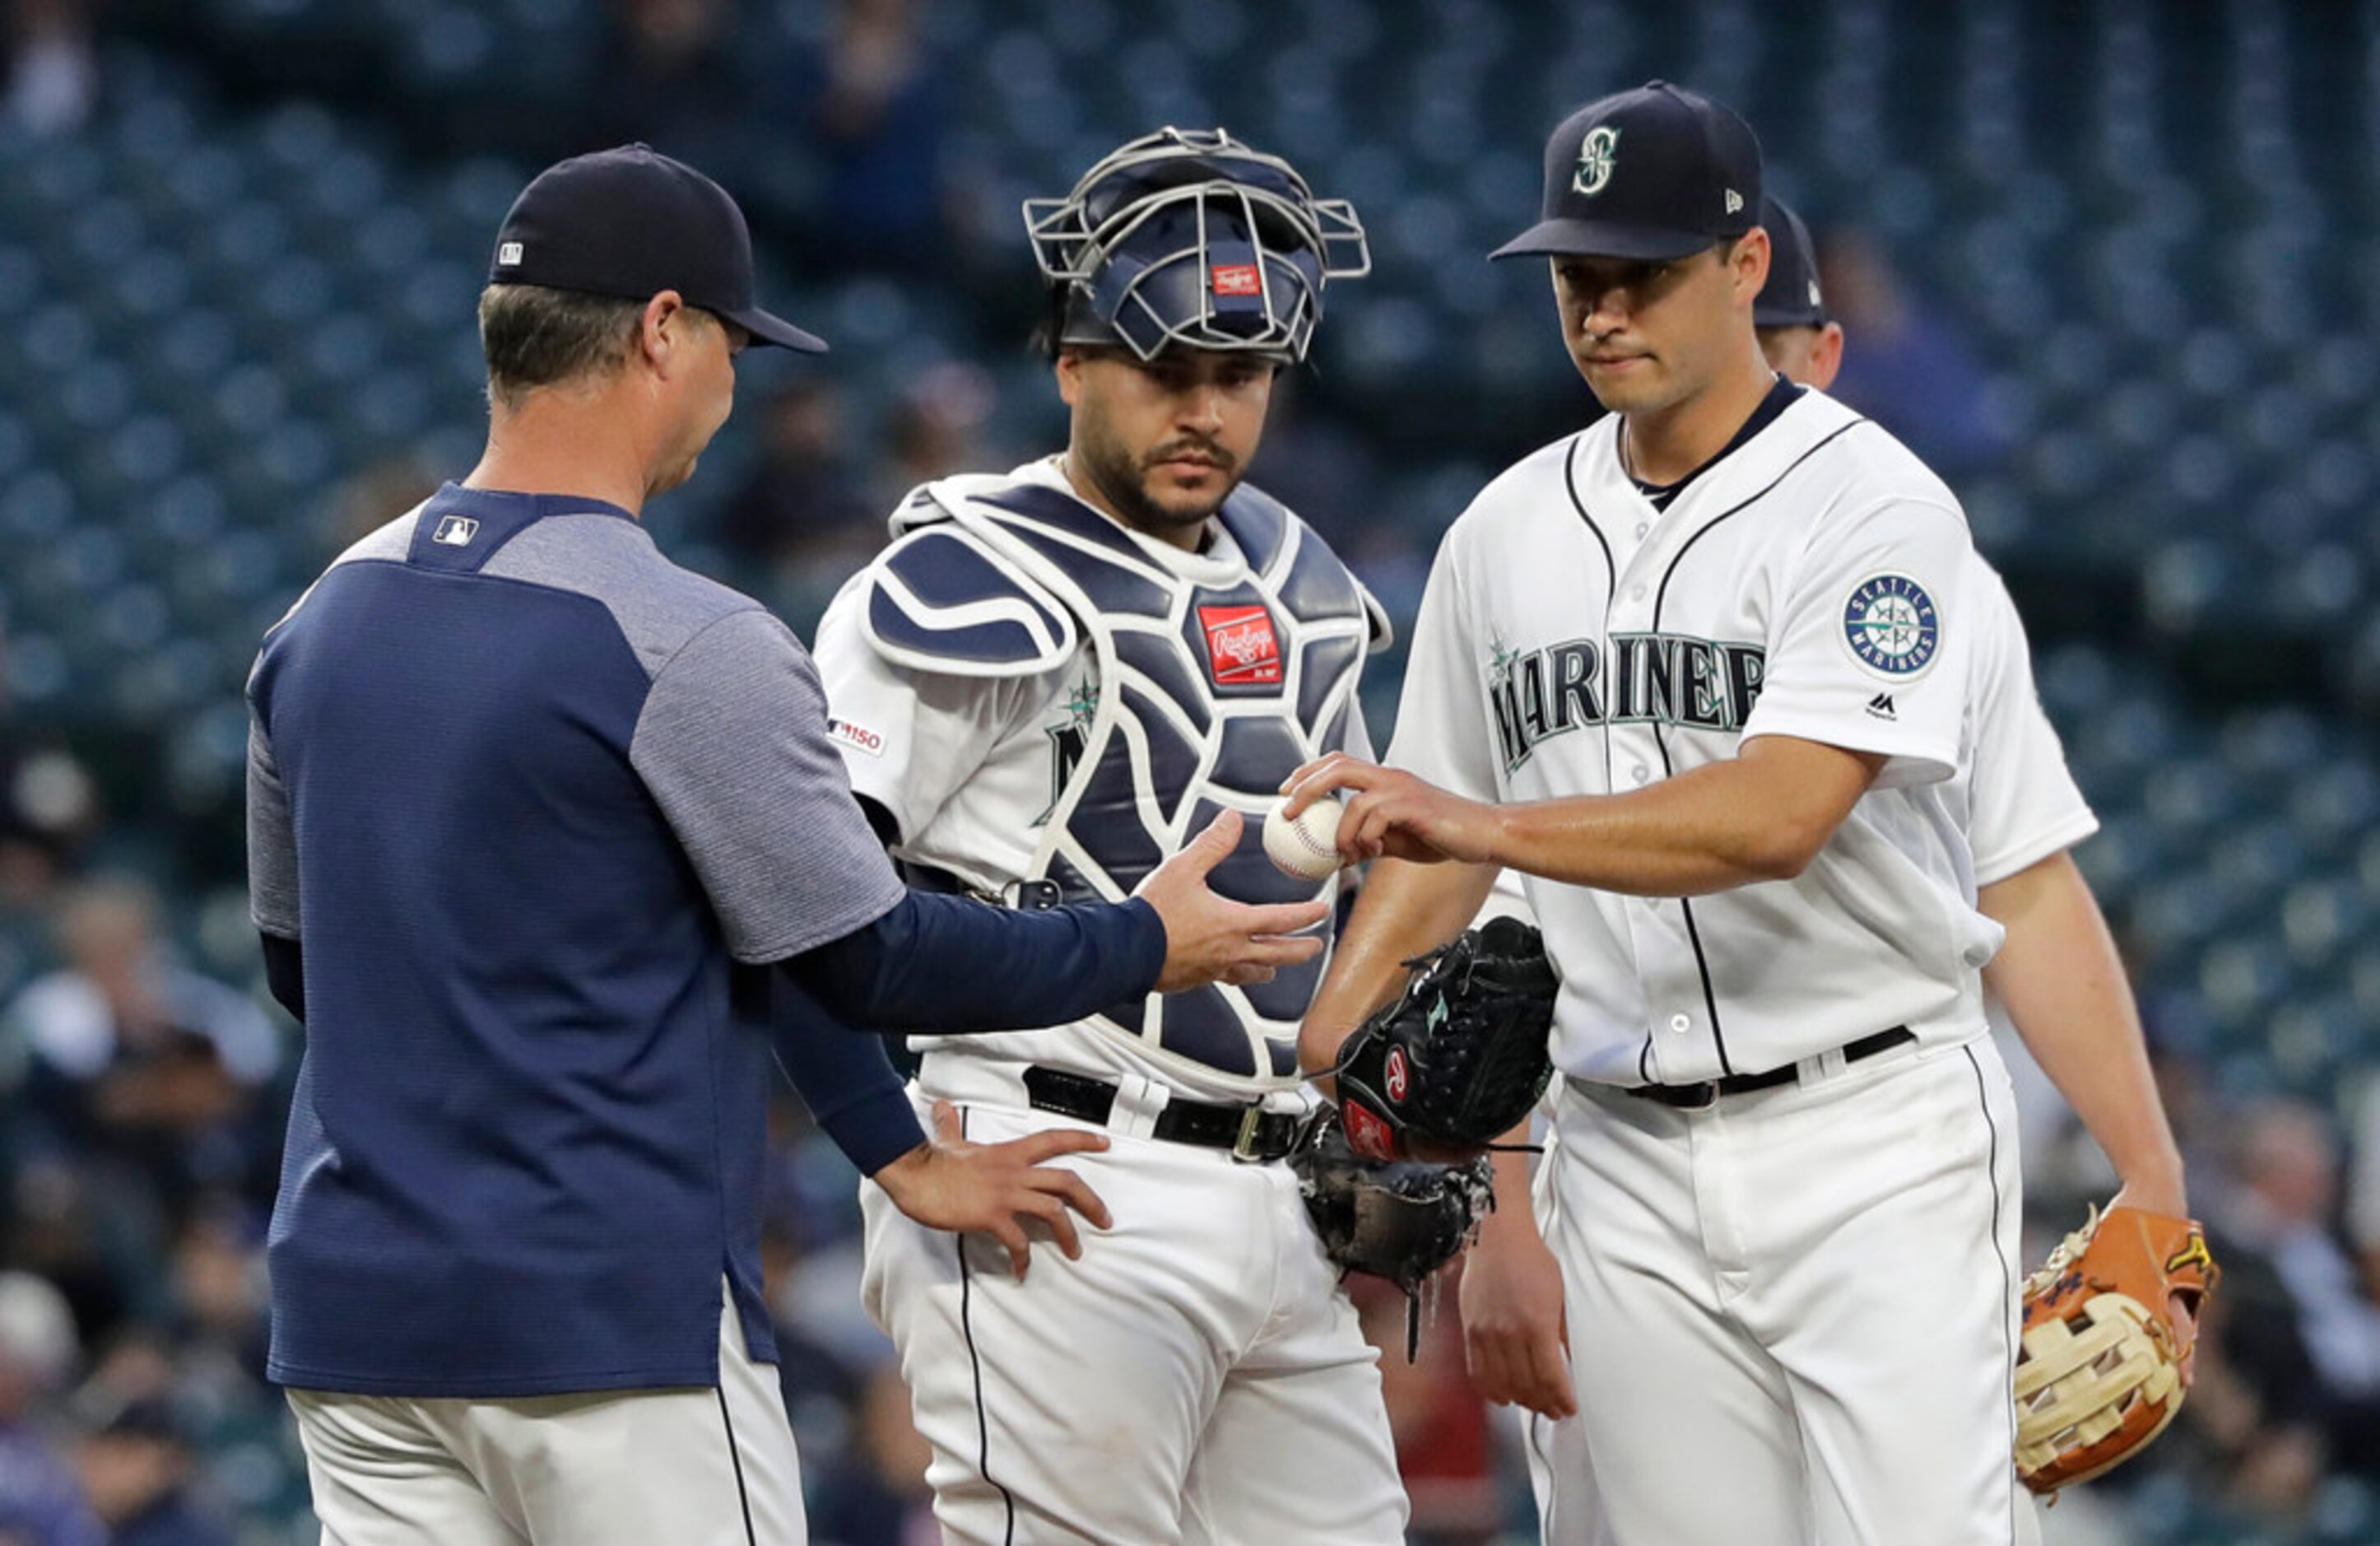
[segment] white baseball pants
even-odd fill
[[[731,1305],[722,1310],[719,1386],[588,1393],[500,1400],[383,1396],[290,1390],[324,1546],[806,1546],[808,1536],[797,1459],[775,1368],[750,1360]]]
[[[897,1345],[918,1430],[930,1443],[936,1516],[953,1546],[1390,1546],[1402,1540],[1406,1508],[1373,1350],[1305,1216],[1294,1176],[1284,1163],[1237,1163],[1227,1153],[1112,1130],[1108,1151],[1067,1158],[1109,1206],[1111,1230],[1084,1229],[1084,1257],[1071,1263],[1050,1244],[1038,1245],[1021,1284],[996,1242],[925,1229],[905,1217],[873,1187],[864,1187],[867,1307]],[[966,1138],[991,1143],[1076,1121],[1008,1104],[965,1105]]]
[[[2020,1192],[2012,1093],[1988,1037],[1960,1046],[1888,1053],[1787,1088],[1727,1098],[1703,1112],[1678,1111],[1615,1090],[1564,1084],[1537,1189],[1538,1220],[1564,1272],[1570,1344],[1582,1413],[1570,1422],[1522,1419],[1548,1546],[2028,1546],[2039,1538],[2032,1503],[2012,1479],[2012,1387]]]

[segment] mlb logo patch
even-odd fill
[[[456,546],[468,545],[475,536],[480,525],[474,518],[455,515],[448,515],[442,517],[433,532],[432,541],[437,543]]]
[[[1213,293],[1219,296],[1256,296],[1261,294],[1261,281],[1258,268],[1254,264],[1216,265],[1211,272],[1211,283]]]
[[[516,240],[501,242],[498,251],[498,265],[509,267],[520,264],[525,255],[523,244]]]
[[[1278,640],[1270,616],[1262,605],[1200,606],[1199,619],[1206,635],[1211,680],[1219,687],[1277,684],[1282,680],[1282,666]]]

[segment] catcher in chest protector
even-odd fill
[[[1386,616],[1315,530],[1244,478],[1257,451],[1275,379],[1305,359],[1330,294],[1369,266],[1361,222],[1344,201],[1317,198],[1293,165],[1220,131],[1167,128],[1105,156],[1062,198],[1029,201],[1024,213],[1046,288],[1052,377],[1071,414],[1065,452],[1000,475],[956,475],[917,490],[893,515],[892,545],[839,595],[820,625],[817,654],[851,782],[897,860],[919,880],[1029,909],[1132,894],[1158,861],[1225,810],[1257,817],[1295,766],[1330,749],[1370,754],[1357,690],[1364,656],[1388,643]],[[1406,1510],[1377,1364],[1324,1238],[1417,1283],[1427,1253],[1451,1251],[1471,1228],[1463,1179],[1422,1164],[1383,1175],[1316,1130],[1294,1037],[1323,966],[1319,924],[1283,946],[1277,968],[1182,992],[1139,995],[1043,1029],[960,1038],[920,1026],[917,1096],[956,1102],[973,1136],[1103,1129],[1109,1147],[1073,1163],[1110,1209],[1113,1225],[1016,1283],[973,1240],[929,1230],[868,1201],[864,1294],[900,1353],[944,1537],[953,1542],[1373,1546],[1402,1538]],[[1342,866],[1293,875],[1274,867],[1252,818],[1211,871],[1215,891],[1246,904],[1330,904]]]

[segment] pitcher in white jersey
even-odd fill
[[[1973,561],[1973,695],[1955,799],[1965,810],[1981,910],[2007,930],[2005,943],[1985,972],[1986,989],[2005,1005],[2028,1049],[2085,1120],[2124,1181],[2123,1201],[2187,1217],[2181,1166],[2149,1072],[2136,1009],[2103,916],[2068,850],[2097,829],[2034,691],[2023,626],[1998,574],[1978,555]],[[1522,1406],[1527,1455],[1546,1546],[1605,1546],[1610,1540],[1580,1423],[1562,1329],[1560,1267],[1539,1234],[1560,1221],[1533,1216],[1522,1156],[1498,1156],[1500,1207],[1465,1259],[1461,1297],[1473,1375],[1484,1396]],[[1771,195],[1761,221],[1772,242],[1771,270],[1754,309],[1758,338],[1769,365],[1792,381],[1826,389],[1846,346],[1842,327],[1828,315],[1807,226]],[[1497,883],[1499,897],[1518,889],[1509,872]],[[1549,1187],[1535,1195],[1538,1205],[1552,1203]]]
[[[1329,750],[1370,755],[1356,691],[1362,658],[1387,639],[1380,611],[1311,528],[1241,479],[1257,447],[1276,371],[1304,359],[1328,283],[1368,268],[1361,225],[1345,203],[1315,199],[1293,168],[1222,133],[1167,130],[1126,145],[1091,169],[1065,199],[1028,202],[1026,214],[1052,303],[1049,341],[1073,428],[1065,453],[1002,475],[955,477],[920,488],[894,515],[894,543],[839,595],[820,626],[817,653],[853,784],[910,874],[1024,907],[1121,895],[1221,808],[1248,813],[1242,850],[1212,873],[1217,891],[1250,900],[1330,898],[1338,883],[1288,878],[1262,856],[1258,819],[1293,770]],[[1322,968],[1318,957],[1257,980],[1119,1004],[1077,1023],[1011,1035],[919,1038],[918,1099],[957,1102],[972,1136],[1096,1127],[1111,1142],[1080,1167],[1114,1220],[1075,1260],[1014,1280],[974,1246],[867,1202],[867,1297],[901,1353],[945,1537],[958,1542],[1257,1542],[1372,1546],[1402,1539],[1405,1507],[1373,1354],[1318,1241],[1284,1156],[1305,1127],[1311,1103],[1296,1068],[1296,1032]]]
[[[1888,433],[1767,367],[1752,320],[1769,264],[1757,142],[1734,112],[1658,81],[1575,113],[1548,144],[1543,219],[1499,254],[1548,256],[1565,345],[1609,416],[1522,461],[1489,485],[1448,533],[1423,600],[1390,768],[1327,758],[1293,780],[1292,805],[1343,789],[1342,855],[1382,858],[1305,1029],[1305,1065],[1327,1069],[1346,1032],[1396,981],[1396,962],[1457,931],[1487,897],[1500,866],[1517,870],[1564,979],[1553,1047],[1560,1078],[1546,1168],[1584,1430],[1612,1537],[1622,1542],[2007,1543],[2021,1533],[2010,1465],[2018,1199],[2011,1095],[1985,1030],[1980,974],[2002,931],[1974,907],[1973,858],[1952,787],[1971,712],[1972,548],[1956,498]]]

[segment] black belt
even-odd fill
[[[1151,1136],[1160,1139],[1226,1150],[1242,1161],[1265,1162],[1283,1158],[1295,1148],[1306,1120],[1302,1113],[1267,1112],[1259,1105],[1218,1105],[1173,1098],[1156,1114]],[[1108,1122],[1119,1091],[1112,1082],[1034,1065],[1025,1069],[1023,1078],[1032,1107],[1102,1126]]]
[[[1721,1097],[1747,1093],[1793,1083],[1798,1078],[1798,1064],[1790,1064],[1758,1074],[1737,1075],[1683,1084],[1648,1084],[1624,1088],[1627,1093],[1682,1109],[1702,1109],[1709,1106]],[[1899,1026],[1852,1041],[1840,1049],[1845,1063],[1860,1061],[1916,1041],[1915,1035],[1904,1026]]]

